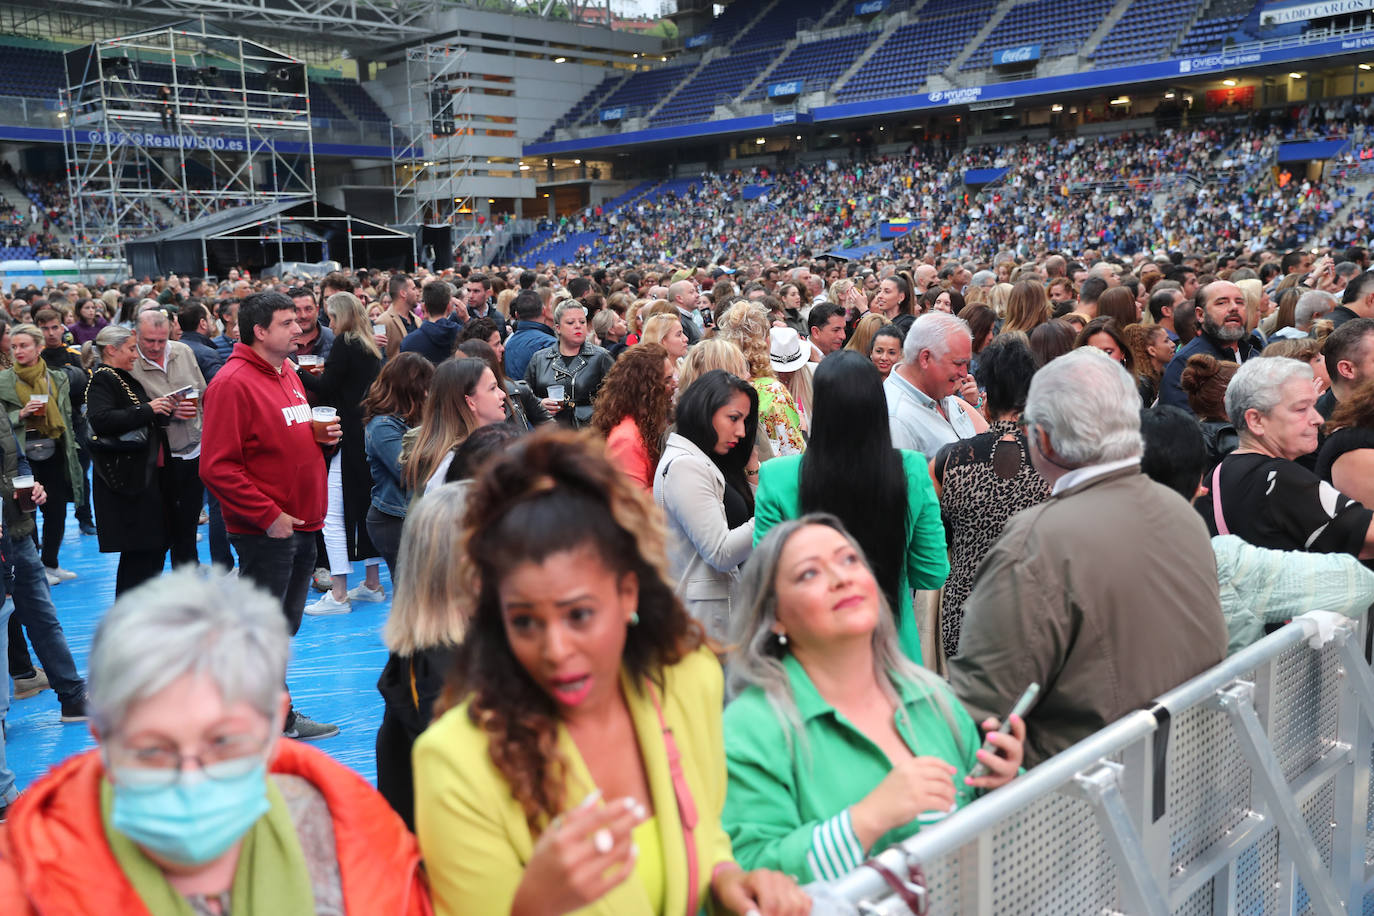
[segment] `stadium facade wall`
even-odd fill
[[[613,61],[629,63],[637,53],[643,58],[655,58],[663,53],[662,39],[607,29],[464,8],[435,15],[432,44],[450,44],[467,52],[458,68],[466,77],[453,83],[468,89],[455,114],[466,119],[476,133],[457,142],[426,140],[426,154],[431,158],[445,158],[450,144],[472,159],[463,185],[479,213],[487,209],[487,198],[534,198],[533,170],[514,178],[488,174],[516,169],[525,145],[532,142],[612,72],[607,66]],[[409,110],[408,70],[403,55],[389,63],[366,88],[396,125],[407,125],[417,119]],[[422,182],[417,189],[422,194],[432,194],[443,182]],[[514,136],[494,136],[486,133],[513,131]],[[568,58],[564,63],[554,63],[554,54]],[[529,56],[540,52],[543,44],[545,58]]]

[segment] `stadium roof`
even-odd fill
[[[14,5],[46,10],[57,10],[129,20],[140,20],[162,23],[193,18],[218,23],[246,35],[282,35],[370,47],[380,42],[419,39],[429,34],[429,16],[450,4],[439,0],[14,0]]]

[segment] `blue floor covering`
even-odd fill
[[[339,725],[340,735],[317,742],[316,746],[375,784],[374,738],[382,716],[382,702],[375,685],[388,655],[379,637],[390,607],[391,585],[384,564],[381,573],[387,596],[386,604],[358,604],[352,613],[330,617],[306,617],[293,643],[287,680],[297,709],[316,720]],[[58,562],[78,574],[78,578],[51,588],[59,619],[82,676],[87,674],[87,657],[98,621],[113,601],[117,554],[100,554],[95,536],[83,536],[70,513]],[[57,762],[94,745],[85,724],[61,724],[57,697],[50,689],[24,701],[13,701],[7,719],[6,753],[21,792]],[[361,582],[362,564],[356,564],[350,587]],[[202,562],[208,563],[208,539],[199,544]],[[12,690],[12,683],[6,676],[3,689]],[[312,590],[308,604],[320,596]]]

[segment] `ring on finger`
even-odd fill
[[[614,845],[614,839],[610,830],[606,828],[601,828],[594,833],[592,840],[593,846],[597,853],[604,855],[610,852]]]

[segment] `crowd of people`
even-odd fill
[[[882,220],[912,220],[911,234],[895,243],[896,256],[918,260],[933,252],[964,258],[990,258],[1005,251],[1022,258],[1041,251],[1095,249],[1124,256],[1152,250],[1202,250],[1224,243],[1254,254],[1267,247],[1285,250],[1319,240],[1338,245],[1366,238],[1373,207],[1333,170],[1319,180],[1291,175],[1279,188],[1270,175],[1280,144],[1292,140],[1340,138],[1355,144],[1341,152],[1340,162],[1359,162],[1369,98],[1328,105],[1297,106],[1257,115],[1228,115],[1161,130],[951,146],[938,139],[910,146],[906,151],[850,161],[837,157],[777,170],[759,167],[700,175],[684,189],[649,196],[610,210],[594,207],[559,223],[559,232],[593,232],[598,240],[579,249],[578,258],[598,262],[754,258],[796,261],[802,252],[861,247],[879,242],[875,229]],[[965,174],[972,169],[1006,170],[989,184],[966,184]],[[1150,196],[1156,191],[1167,193],[1169,206],[1156,207]]]
[[[812,256],[402,272],[355,270],[270,281],[234,270],[220,283],[177,277],[12,291],[0,305],[0,397],[11,419],[0,440],[9,671],[18,701],[52,688],[66,722],[88,722],[100,747],[67,761],[20,794],[0,759],[0,897],[9,912],[290,912],[589,913],[807,913],[803,883],[836,878],[1314,607],[1359,617],[1374,603],[1374,487],[1374,276],[1365,247],[1254,249],[1229,238],[1208,254],[1103,251],[851,261]],[[285,665],[304,615],[326,617],[390,600],[375,704],[380,708],[376,792],[310,745],[340,731],[295,706]],[[83,680],[54,611],[50,589],[82,587],[58,561],[69,503],[85,535],[117,559],[115,606],[102,617]],[[196,532],[205,524],[213,566],[197,568]],[[1033,683],[1040,691],[1025,713],[1002,720]],[[897,165],[863,165],[890,182]],[[1150,570],[1150,589],[1122,570]]]

